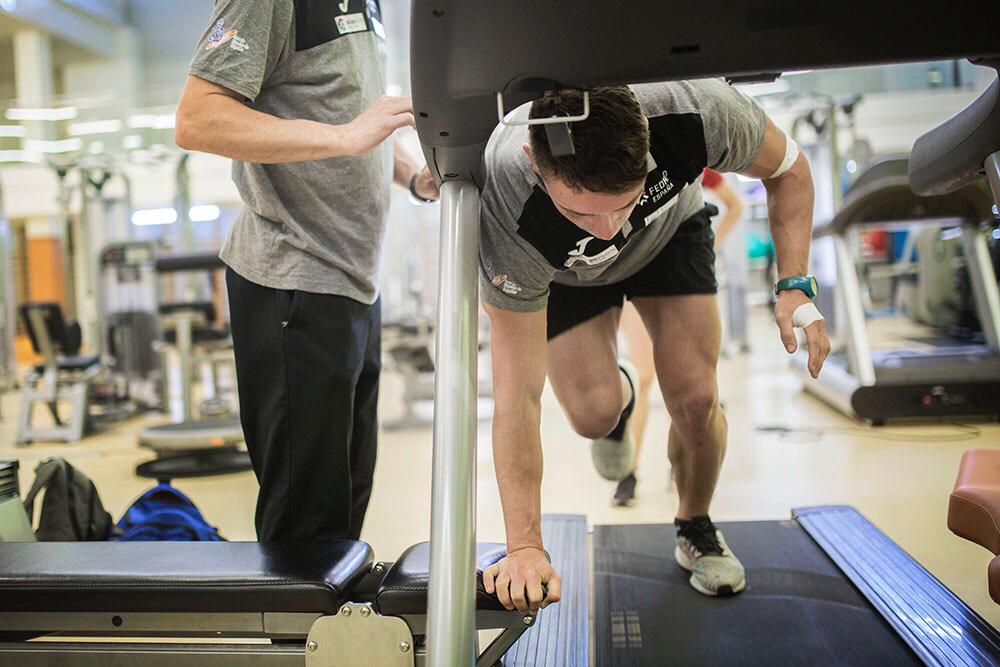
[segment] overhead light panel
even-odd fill
[[[129,117],[128,122],[129,127],[135,129],[149,128],[150,129],[171,129],[175,127],[175,114],[136,114]]]
[[[192,206],[189,210],[189,219],[193,222],[208,222],[217,220],[220,216],[220,211],[219,206],[208,204],[206,205],[198,205]]]
[[[62,121],[75,119],[78,115],[78,109],[75,107],[62,107],[60,108],[11,108],[7,110],[5,115],[8,120],[27,121]]]
[[[178,217],[176,209],[172,208],[154,208],[152,209],[143,209],[137,210],[132,213],[131,220],[134,225],[141,226],[145,226],[166,225],[175,223]]]
[[[115,133],[120,132],[123,126],[122,120],[114,119],[107,120],[85,121],[72,123],[69,125],[68,132],[71,136],[80,136]]]
[[[25,141],[25,148],[30,151],[35,151],[48,154],[55,154],[79,151],[83,145],[82,140],[78,138],[73,139],[59,140],[54,141],[46,140],[34,140],[30,139]]]
[[[780,78],[772,82],[746,84],[742,85],[736,84],[744,93],[752,97],[756,97],[774,94],[784,93],[790,91],[791,87],[788,81]]]
[[[28,151],[20,150],[0,150],[0,163],[40,163],[42,159],[40,154]]]

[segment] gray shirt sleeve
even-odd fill
[[[764,111],[749,97],[721,79],[697,81],[699,101],[702,105],[708,167],[720,172],[745,172],[755,161],[763,143],[766,117]]]
[[[484,214],[482,218],[480,241],[480,288],[483,301],[494,307],[504,310],[520,312],[534,312],[546,309],[549,292],[549,287],[555,272],[536,251],[520,238],[513,237],[505,227]]]
[[[274,68],[292,33],[293,7],[289,0],[217,0],[210,26],[199,41],[189,67],[189,74],[212,82],[238,93],[251,101],[255,99]]]

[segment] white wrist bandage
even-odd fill
[[[805,328],[817,321],[821,321],[825,319],[813,303],[809,302],[801,305],[795,309],[793,313],[792,322],[794,328]]]
[[[786,146],[784,159],[776,170],[768,179],[773,179],[779,177],[790,169],[797,159],[799,155],[799,148],[796,142],[790,137],[786,135]]]

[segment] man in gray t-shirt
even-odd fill
[[[229,267],[227,277],[243,430],[260,487],[255,521],[259,540],[358,539],[371,491],[376,451],[376,411],[380,362],[380,310],[376,285],[391,182],[401,184],[423,201],[437,198],[437,189],[429,172],[388,139],[397,128],[414,124],[409,97],[385,97],[385,33],[378,0],[217,0],[211,23],[197,46],[177,113],[176,139],[179,147],[233,157],[233,176],[244,204],[219,254]]]
[[[807,162],[753,101],[720,79],[600,88],[589,91],[589,118],[569,124],[525,126],[525,120],[579,115],[584,107],[583,92],[567,90],[552,92],[513,113],[493,134],[485,151],[487,179],[483,189],[480,246],[482,298],[491,322],[495,407],[493,430],[494,458],[507,531],[507,556],[484,572],[484,585],[508,607],[525,612],[558,600],[560,580],[544,553],[540,530],[540,490],[542,463],[539,402],[546,375],[574,430],[591,440],[596,470],[607,479],[620,480],[633,468],[628,422],[635,402],[636,373],[618,361],[616,334],[624,299],[632,299],[651,337],[661,391],[671,417],[667,451],[679,492],[676,560],[691,573],[690,584],[705,595],[738,594],[746,585],[744,569],[708,516],[726,445],[727,424],[718,402],[716,371],[721,333],[715,291],[713,236],[709,219],[716,209],[704,205],[700,187],[704,168],[761,177],[767,190],[770,221],[782,282],[775,314],[784,346],[792,353],[797,345],[792,326],[804,326],[813,376],[817,375],[830,348],[822,320],[810,302],[813,282],[806,276],[814,193]]]

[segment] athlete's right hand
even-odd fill
[[[531,547],[516,550],[483,571],[483,582],[487,593],[495,593],[503,606],[509,610],[515,609],[524,614],[534,614],[539,609],[559,601],[560,597],[561,580],[542,549]],[[543,590],[543,584],[547,590]]]
[[[381,96],[359,115],[348,123],[339,127],[340,131],[341,154],[351,156],[360,156],[370,151],[379,145],[398,129],[405,126],[416,126],[412,109],[412,102],[410,97]]]

